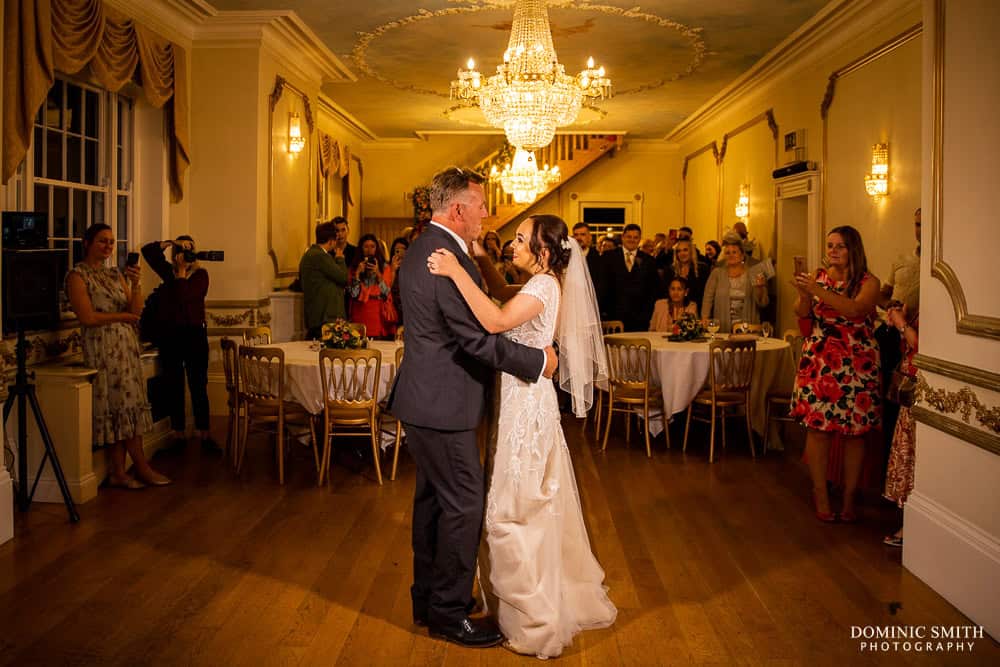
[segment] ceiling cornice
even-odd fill
[[[190,48],[197,26],[220,12],[203,0],[161,0],[157,3],[146,0],[105,0],[106,4],[116,10],[138,21],[163,37],[179,43],[186,48]]]
[[[774,88],[801,71],[817,65],[835,51],[880,24],[901,16],[920,7],[920,0],[835,0],[764,56],[748,70],[684,120],[664,138],[668,141],[681,143],[735,103],[748,104],[755,98],[764,98],[773,94]]]
[[[257,42],[266,47],[281,60],[283,65],[300,70],[318,84],[357,81],[356,77],[346,66],[293,11],[250,10],[216,12],[213,16],[207,17],[196,27],[194,37],[194,48],[223,48]]]
[[[318,111],[329,116],[355,134],[367,144],[378,140],[378,137],[368,127],[325,94],[320,93],[318,97]]]

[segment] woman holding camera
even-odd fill
[[[382,254],[382,248],[374,234],[366,234],[360,238],[358,246],[359,250],[352,265],[347,291],[350,304],[350,321],[365,325],[367,337],[385,337],[394,335],[396,322],[387,322],[384,316],[385,303],[389,299],[394,275],[393,267],[388,265]]]
[[[175,445],[183,445],[186,441],[184,378],[186,372],[197,434],[203,446],[215,452],[219,447],[209,436],[209,405],[207,391],[208,345],[205,311],[205,299],[209,285],[208,272],[200,266],[195,255],[195,245],[192,237],[184,235],[172,241],[153,242],[143,246],[142,253],[148,264],[163,281],[156,313],[158,346],[165,380],[171,424]],[[166,260],[165,253],[168,248],[172,252],[172,262]]]
[[[108,225],[100,223],[91,226],[85,231],[82,243],[85,258],[67,274],[66,288],[72,307],[82,326],[83,363],[98,371],[93,383],[94,428],[93,439],[94,444],[109,444],[111,469],[108,479],[108,486],[138,490],[146,485],[161,486],[170,484],[171,480],[154,470],[145,458],[142,435],[152,427],[152,417],[140,360],[140,346],[135,327],[143,306],[143,299],[140,287],[140,268],[136,265],[128,265],[124,272],[106,265],[115,248],[114,233]],[[125,470],[126,451],[133,460],[134,477]]]

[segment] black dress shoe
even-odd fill
[[[422,627],[428,626],[428,615],[426,610],[422,611],[414,611],[413,621],[415,625]],[[473,597],[467,604],[465,608],[466,615],[472,614],[483,610],[477,599]]]
[[[487,619],[471,619],[466,617],[456,626],[429,626],[429,633],[431,637],[443,639],[468,648],[483,648],[490,647],[500,644],[504,638],[493,622]]]

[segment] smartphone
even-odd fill
[[[136,252],[129,252],[127,256],[126,262],[126,266],[137,266],[139,263],[140,255]]]
[[[793,261],[794,267],[793,271],[795,275],[804,273],[808,273],[808,270],[806,262],[806,257],[797,255],[793,257]]]
[[[668,236],[668,238],[672,241],[676,241],[678,234],[678,230],[676,229],[669,229]]]

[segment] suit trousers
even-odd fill
[[[204,325],[185,325],[170,327],[159,343],[159,352],[166,388],[168,409],[171,421],[171,428],[182,433],[185,429],[185,393],[184,388],[185,372],[190,393],[196,429],[204,431],[209,430],[209,404],[207,392],[207,376],[209,349],[206,329]]]
[[[408,447],[417,466],[412,529],[412,545],[414,553],[414,582],[411,589],[414,617],[426,618],[432,626],[455,627],[465,618],[467,605],[471,599],[483,519],[484,499],[484,480],[475,430],[455,431],[440,431],[404,423]]]

